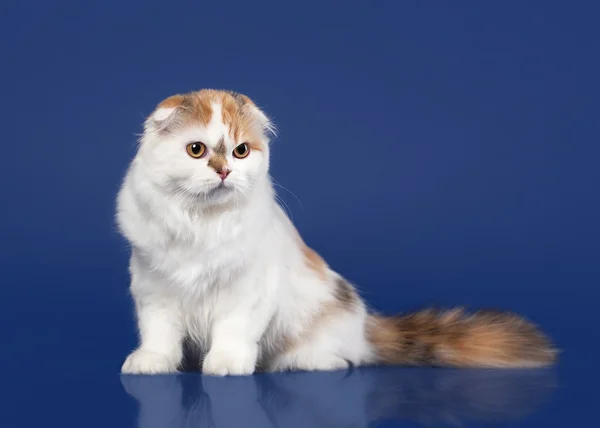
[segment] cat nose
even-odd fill
[[[222,180],[225,180],[230,173],[231,171],[229,168],[225,167],[221,168],[220,168],[215,172],[219,175]]]

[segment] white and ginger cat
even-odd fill
[[[213,375],[249,375],[256,371],[307,370],[333,370],[355,365],[417,365],[451,367],[540,367],[553,363],[556,352],[544,335],[533,325],[515,314],[480,311],[470,315],[458,309],[446,311],[427,310],[396,317],[383,317],[370,312],[353,286],[304,243],[297,231],[276,201],[269,174],[269,135],[274,129],[269,119],[247,96],[228,91],[204,90],[166,98],[147,119],[137,153],[130,166],[118,195],[117,214],[118,226],[131,245],[130,273],[140,338],[139,347],[128,356],[122,367],[122,373],[176,373],[182,361],[184,340],[193,342],[203,353],[202,372]]]

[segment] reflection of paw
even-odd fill
[[[176,375],[154,376],[137,376],[126,374],[121,374],[120,377],[122,386],[129,395],[141,402],[179,403],[183,393],[183,388],[180,377]]]
[[[121,369],[121,373],[132,374],[149,374],[172,373],[177,371],[177,364],[175,364],[166,356],[154,352],[143,350],[136,350],[129,355],[125,361]]]
[[[204,360],[202,370],[204,374],[217,376],[236,375],[250,375],[254,372],[256,363],[257,353],[256,349],[250,349],[241,348],[233,350],[214,350],[209,351]]]

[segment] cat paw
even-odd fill
[[[219,376],[236,375],[252,375],[255,369],[257,354],[256,350],[240,349],[233,350],[213,350],[209,351],[204,360],[202,368],[202,372],[207,375]]]
[[[154,352],[143,350],[136,350],[127,357],[121,369],[121,373],[126,374],[154,374],[173,373],[177,371],[177,364],[174,364],[167,356]]]

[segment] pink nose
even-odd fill
[[[220,169],[219,169],[216,171],[222,180],[225,180],[230,173],[232,171],[225,167]]]

